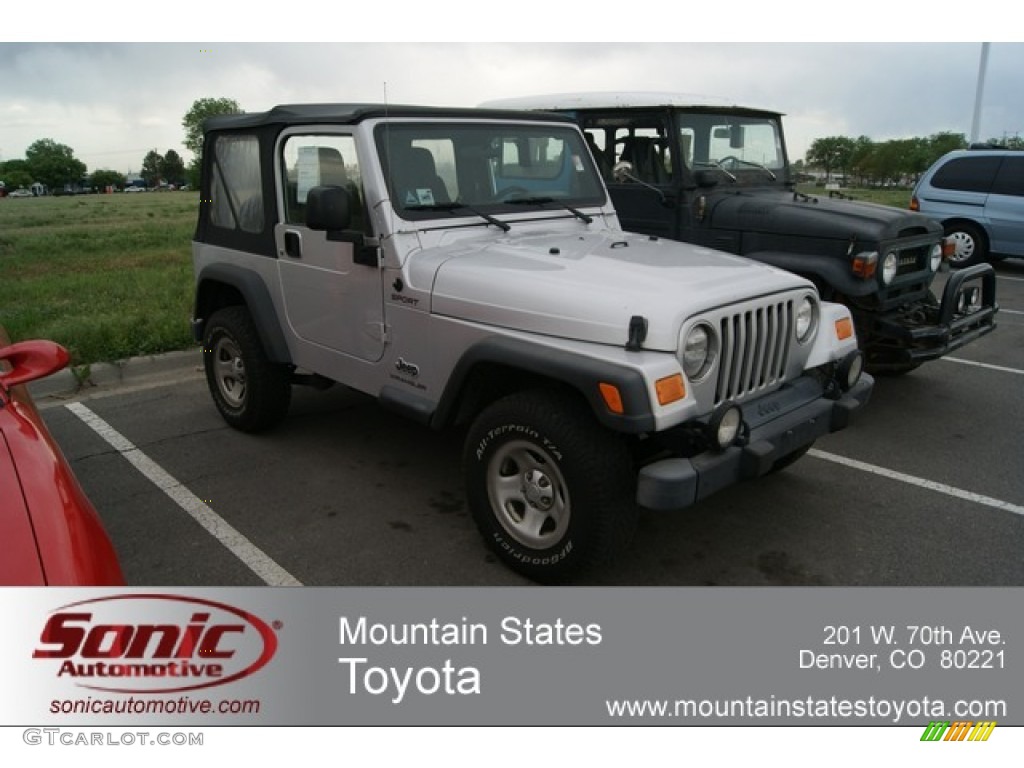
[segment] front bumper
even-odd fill
[[[653,510],[673,510],[688,507],[727,487],[768,473],[777,461],[812,443],[818,438],[847,427],[851,414],[867,403],[874,385],[874,379],[865,373],[856,385],[837,399],[829,399],[823,395],[820,383],[808,376],[762,398],[744,403],[742,407],[749,434],[745,444],[732,446],[720,452],[708,451],[692,458],[666,458],[647,465],[639,471],[636,500],[639,505]]]
[[[940,358],[989,333],[996,327],[995,318],[998,308],[996,301],[996,276],[991,264],[981,264],[951,273],[938,307],[929,307],[922,318],[919,308],[913,307],[890,316],[880,317],[869,335],[879,339],[878,343],[869,345],[866,354],[870,370],[878,372],[890,368],[904,368],[909,364],[916,364]]]

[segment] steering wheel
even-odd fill
[[[519,186],[511,186],[503,189],[496,194],[496,202],[507,202],[516,198],[527,197],[531,195],[530,191],[523,187]]]
[[[732,155],[728,155],[721,158],[717,161],[718,165],[724,167],[728,165],[733,168],[734,168],[742,164],[742,161],[737,157]]]

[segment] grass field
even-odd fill
[[[48,338],[65,345],[71,353],[73,366],[188,348],[193,344],[189,328],[193,291],[190,243],[195,223],[199,195],[195,191],[43,198],[0,199],[0,322],[13,340]],[[859,200],[908,207],[908,190],[849,190],[843,192]],[[825,197],[828,193],[811,185],[800,189],[805,193]]]
[[[162,193],[98,195],[44,198],[0,199],[0,322],[14,341],[45,337],[65,345],[71,353],[73,366],[185,348],[192,344],[189,326],[192,301],[191,243],[199,196],[191,191]]]
[[[856,188],[844,189],[841,192],[857,201],[876,203],[904,209],[908,209],[911,197],[911,190],[896,188],[880,188],[876,189]],[[828,197],[829,193],[822,187],[816,187],[811,183],[810,185],[801,185],[797,188],[803,193],[820,197]]]

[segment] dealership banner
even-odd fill
[[[899,726],[919,729],[923,740],[986,741],[1008,726],[1024,726],[1024,589],[979,588],[127,588],[121,589],[0,589],[0,604],[7,618],[0,648],[7,666],[0,691],[0,726],[722,726]]]

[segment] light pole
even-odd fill
[[[982,45],[974,109],[970,138],[970,144],[975,144],[978,140],[982,100],[984,84],[987,66],[988,54],[990,43],[984,42]]]

